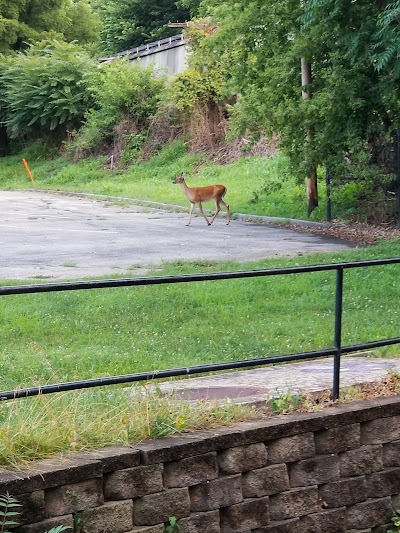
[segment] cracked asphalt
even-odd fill
[[[76,196],[36,191],[0,191],[0,279],[26,279],[43,278],[56,280],[115,275],[137,275],[171,261],[213,261],[230,260],[245,261],[282,256],[286,257],[317,252],[351,249],[353,244],[333,238],[309,233],[301,233],[275,225],[234,220],[228,226],[225,219],[219,215],[212,226],[207,226],[203,218],[198,216],[193,218],[191,226],[187,227],[188,213],[137,205],[123,201],[101,200],[86,196]]]

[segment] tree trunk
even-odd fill
[[[317,177],[317,172],[314,166],[314,170],[308,176],[306,181],[307,201],[307,214],[309,217],[312,212],[318,205],[318,200]]]
[[[6,127],[2,126],[0,126],[0,157],[5,156],[9,153],[9,141],[7,133]]]
[[[313,165],[310,170],[306,180],[307,210],[308,217],[318,205],[317,175],[317,171],[315,165]],[[302,58],[301,61],[301,70],[302,92],[302,98],[306,100],[311,99],[312,96],[311,91],[312,76],[311,69],[311,63]],[[307,141],[312,144],[312,133],[309,129],[307,133]]]

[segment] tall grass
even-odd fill
[[[108,445],[128,445],[149,438],[158,438],[175,433],[230,424],[234,421],[249,419],[256,417],[256,411],[252,408],[228,403],[220,405],[201,402],[191,403],[176,399],[173,395],[164,397],[157,389],[136,388],[134,395],[118,387],[112,390],[100,389],[93,391],[82,391],[58,394],[51,396],[42,396],[0,405],[0,467],[21,467],[27,462],[42,458],[70,452],[87,450]]]

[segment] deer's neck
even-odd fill
[[[189,187],[187,185],[185,182],[186,181],[184,181],[180,183],[180,185],[184,193],[190,202],[193,198],[193,190]]]

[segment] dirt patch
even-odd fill
[[[311,233],[335,237],[344,240],[358,244],[370,245],[375,244],[380,240],[389,240],[395,238],[400,238],[400,230],[391,226],[376,226],[363,223],[359,223],[355,222],[347,224],[339,221],[333,221],[323,226],[308,226],[292,224],[285,225],[287,227],[302,232]]]
[[[376,382],[362,383],[353,386],[340,389],[340,398],[335,403],[331,398],[331,391],[327,390],[322,392],[307,394],[303,395],[296,407],[288,409],[278,414],[283,414],[290,412],[310,412],[320,408],[327,408],[339,403],[348,403],[360,400],[370,400],[382,397],[390,397],[400,395],[400,372],[390,371],[387,376]],[[270,405],[267,414],[277,414],[270,410]]]

